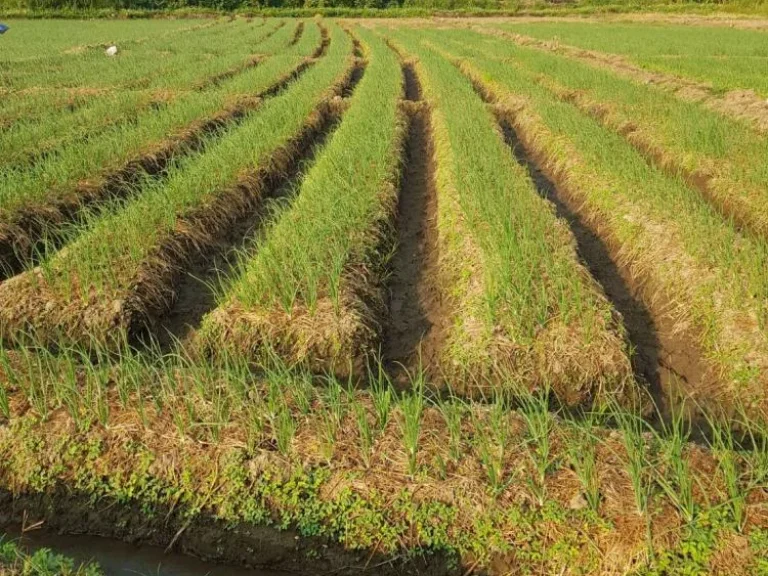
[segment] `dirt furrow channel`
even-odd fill
[[[382,355],[388,372],[397,385],[408,385],[409,376],[421,369],[431,373],[441,341],[441,302],[439,292],[433,284],[437,262],[436,221],[437,197],[435,184],[429,108],[422,98],[419,80],[412,65],[406,62],[403,67],[405,83],[405,97],[403,103],[409,122],[404,154],[398,202],[396,251],[391,262],[391,275],[389,281],[389,317],[384,329]]]
[[[304,23],[300,22],[297,26],[295,30],[294,36],[292,38],[289,43],[289,45],[293,46],[293,45],[297,44],[303,33],[304,29]]]
[[[627,333],[628,344],[634,353],[631,359],[635,377],[639,383],[646,385],[653,399],[663,414],[670,410],[669,402],[680,390],[680,384],[687,386],[702,379],[706,372],[696,348],[684,337],[674,333],[672,324],[662,315],[654,314],[638,296],[634,279],[618,265],[608,244],[581,217],[576,206],[571,203],[568,197],[547,175],[521,142],[510,122],[500,116],[499,121],[506,141],[518,162],[527,169],[538,193],[554,204],[557,215],[567,222],[576,241],[578,255],[620,316]]]

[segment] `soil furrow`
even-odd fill
[[[327,29],[321,26],[322,34],[322,41],[320,45],[311,56],[302,62],[290,73],[267,89],[260,93],[260,99],[275,96],[282,92],[292,82],[298,78],[311,66],[320,58],[326,55],[329,43],[329,38]]]
[[[63,224],[75,221],[90,209],[108,200],[128,197],[136,192],[136,188],[143,177],[148,175],[159,180],[163,177],[173,159],[199,151],[207,138],[216,133],[222,133],[228,125],[237,123],[251,109],[259,104],[260,98],[253,98],[247,102],[241,102],[214,116],[187,128],[183,136],[173,140],[159,149],[131,161],[112,173],[101,183],[95,186],[85,182],[79,185],[75,194],[50,205],[44,210],[37,208],[30,208],[19,213],[11,224],[3,226],[6,230],[0,239],[0,279],[5,279],[21,271],[27,263],[32,262],[40,249],[40,241],[46,241],[46,250],[61,248],[65,240],[55,229]]]
[[[362,52],[365,57],[366,73],[351,99],[345,119],[312,170],[311,177],[303,183],[297,205],[272,226],[262,248],[245,266],[243,274],[229,289],[221,306],[203,320],[200,332],[200,350],[216,355],[227,353],[257,361],[273,354],[291,364],[300,364],[311,372],[358,380],[366,377],[370,360],[379,353],[387,310],[386,278],[388,261],[394,250],[398,182],[407,121],[400,105],[403,93],[401,63],[380,39],[367,32]],[[340,210],[346,215],[335,223],[333,215]],[[370,102],[376,111],[366,110],[365,102]],[[362,201],[366,209],[355,212]],[[366,79],[371,72],[374,76],[369,84]],[[370,137],[371,145],[366,146],[365,137]],[[371,97],[381,91],[381,99]],[[355,161],[349,154],[355,148]]]
[[[256,66],[262,62],[264,57],[260,55],[252,55],[243,63],[217,74],[197,83],[194,87],[195,90],[203,91],[208,88],[216,86],[229,79],[247,70]]]
[[[421,96],[421,87],[412,64],[406,63],[403,67],[405,83],[405,99],[403,103],[409,122],[404,151],[404,163],[401,175],[397,219],[397,247],[391,263],[391,275],[389,281],[389,317],[384,331],[382,355],[388,372],[397,385],[408,385],[409,374],[414,374],[420,369],[429,370],[436,360],[441,340],[441,318],[439,293],[432,281],[437,264],[436,219],[437,194],[435,186],[429,110]]]
[[[12,221],[0,224],[0,281],[20,272],[26,264],[34,260],[41,240],[45,239],[48,249],[61,247],[64,241],[56,228],[67,222],[75,221],[90,208],[111,199],[122,198],[134,194],[138,183],[147,175],[158,178],[163,176],[173,159],[199,151],[206,140],[215,134],[220,136],[260,105],[263,99],[277,95],[326,52],[328,41],[327,31],[323,27],[321,44],[311,57],[301,62],[293,71],[276,81],[268,88],[257,95],[241,99],[215,116],[196,122],[179,133],[157,149],[129,162],[109,175],[100,183],[95,185],[85,182],[79,185],[74,193],[41,209],[31,208],[15,216]]]
[[[299,22],[296,28],[293,36],[289,43],[289,46],[292,46],[298,43],[303,33],[304,29],[304,22]]]
[[[638,382],[645,383],[657,403],[664,402],[663,390],[667,390],[674,376],[681,373],[687,381],[683,367],[676,366],[678,351],[665,349],[660,337],[657,324],[650,311],[640,299],[635,296],[631,287],[631,279],[624,276],[613,258],[607,245],[583,220],[573,206],[569,205],[567,198],[532,159],[528,151],[524,148],[511,124],[500,115],[499,122],[506,142],[511,149],[518,163],[527,170],[539,194],[554,205],[557,216],[567,222],[576,241],[578,255],[620,316],[627,333],[628,344],[633,351],[632,361],[633,371]],[[674,346],[675,342],[666,342]]]
[[[127,296],[113,306],[101,301],[91,306],[76,304],[60,311],[60,318],[40,320],[40,325],[35,328],[42,341],[48,341],[59,333],[69,331],[64,338],[80,342],[82,338],[111,342],[116,333],[124,331],[130,341],[138,343],[145,342],[148,335],[153,333],[162,315],[166,313],[175,300],[175,286],[180,279],[184,268],[199,252],[206,253],[239,219],[253,211],[261,203],[262,194],[281,181],[299,150],[306,149],[334,114],[336,107],[329,101],[334,97],[330,96],[328,100],[320,103],[306,119],[300,131],[281,147],[274,151],[273,160],[263,167],[242,175],[232,186],[221,191],[213,201],[186,214],[180,219],[175,229],[155,247],[151,257],[142,262],[135,274],[125,278],[124,283],[128,290]],[[339,95],[344,87],[350,82],[354,66],[350,65],[344,77],[327,93]],[[36,293],[19,317],[30,318],[35,306],[33,299],[43,297]],[[89,326],[89,335],[78,335],[72,326],[85,321]],[[37,269],[8,281],[26,286],[27,275],[40,274]],[[6,325],[8,333],[21,334],[14,326]],[[329,36],[324,32],[323,45],[329,43]],[[15,290],[6,283],[2,287],[10,291]],[[287,88],[288,80],[282,83]]]
[[[202,91],[215,86],[230,78],[242,73],[248,69],[256,66],[264,60],[265,56],[258,54],[253,54],[247,61],[204,80],[196,84],[194,89]],[[258,40],[258,44],[262,44],[284,27],[286,23],[281,23]],[[292,46],[299,40],[303,31],[303,23],[300,23],[297,27],[293,37],[289,44]]]
[[[363,51],[359,40],[352,35],[349,30],[345,29],[345,32],[352,38],[353,46],[353,54],[356,60],[355,68],[353,69],[350,81],[343,89],[341,94],[342,98],[347,99],[352,95],[354,89],[361,79],[364,73],[365,69],[364,65],[365,61]]]

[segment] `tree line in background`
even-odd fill
[[[334,9],[395,9],[432,10],[489,10],[514,11],[527,8],[597,6],[614,7],[620,5],[638,8],[658,6],[702,4],[706,5],[741,4],[751,4],[764,0],[541,0],[0,0],[0,11],[27,11],[32,12],[67,11],[97,12],[106,10],[135,11],[155,10],[164,11],[206,9],[220,11],[247,10],[267,10]]]
[[[515,6],[516,0],[0,0],[0,8],[37,10],[66,9],[90,11],[107,9],[124,10],[180,10],[192,8],[205,8],[219,10],[274,8],[296,9],[301,8],[394,8],[409,7],[443,9],[457,9],[466,7],[492,9],[502,9]]]

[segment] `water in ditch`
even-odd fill
[[[283,576],[286,572],[244,568],[206,562],[193,557],[173,552],[166,553],[163,548],[143,545],[139,546],[108,538],[84,535],[60,535],[53,531],[44,529],[27,531],[23,534],[18,530],[3,529],[4,540],[13,540],[21,545],[27,552],[33,552],[41,548],[47,548],[56,553],[73,559],[77,564],[93,560],[99,564],[105,576]]]

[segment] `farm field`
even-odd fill
[[[352,20],[231,17],[188,20],[85,21],[17,20],[0,40],[0,532],[36,528],[125,540],[268,574],[285,569],[303,574],[376,574],[751,575],[768,573],[768,31],[679,22],[515,19]],[[102,574],[92,557],[26,549],[22,540],[0,539],[0,574]]]

